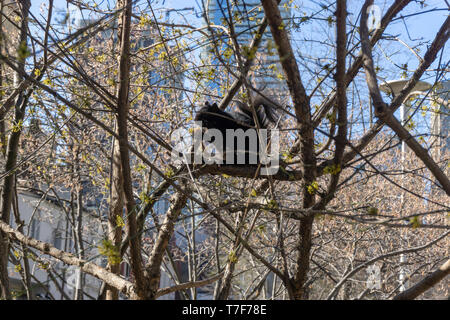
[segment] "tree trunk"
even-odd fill
[[[127,229],[129,242],[130,264],[135,281],[137,294],[140,299],[144,299],[148,294],[148,281],[144,274],[143,263],[141,253],[141,239],[137,222],[137,215],[133,192],[128,145],[128,125],[127,121],[129,109],[129,103],[128,99],[129,95],[130,75],[130,38],[131,26],[132,4],[132,0],[117,0],[117,6],[122,9],[118,29],[118,37],[120,45],[119,64],[119,71],[118,76],[119,80],[117,100],[117,127],[121,166],[125,204],[125,214],[127,218]]]
[[[15,104],[14,125],[10,135],[8,139],[8,143],[6,153],[6,163],[3,171],[10,173],[5,178],[2,188],[0,210],[1,215],[0,219],[8,225],[10,222],[10,218],[14,188],[15,174],[14,168],[17,162],[18,146],[22,129],[22,124],[24,117],[25,110],[29,97],[29,93],[21,92],[18,96]],[[7,267],[8,263],[9,247],[8,235],[0,233],[0,285],[1,297],[5,299],[10,299],[11,295],[9,289],[9,280]],[[19,33],[19,49],[26,47],[27,39],[27,22],[28,12],[31,5],[29,0],[21,0],[17,2],[20,4],[21,21]],[[18,50],[17,63],[18,70],[24,71],[26,55],[22,52],[25,50]],[[17,71],[14,81],[17,85],[21,80],[22,76]]]
[[[156,241],[150,256],[149,261],[146,267],[150,288],[148,299],[154,299],[159,288],[161,272],[161,266],[164,255],[168,247],[169,241],[173,234],[175,223],[181,211],[186,206],[187,196],[185,193],[177,192],[171,199],[172,204],[169,208],[165,218],[158,233]]]
[[[124,203],[123,194],[123,180],[121,170],[121,166],[120,149],[118,140],[114,138],[113,141],[113,146],[111,178],[111,197],[110,210],[108,218],[108,240],[115,246],[119,248],[122,241],[122,228],[116,224],[121,219],[122,219]],[[118,300],[118,290],[110,286],[106,286],[106,300]],[[109,263],[107,269],[115,274],[120,274],[120,264],[115,264]]]

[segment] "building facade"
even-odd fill
[[[448,156],[450,152],[450,104],[449,106],[450,98],[450,80],[448,80],[438,84],[434,94],[431,99],[434,106],[432,111],[431,122],[432,137],[433,139],[432,144],[433,156],[439,161],[443,161],[442,165],[445,166],[444,162],[448,162]]]
[[[223,0],[209,0],[207,4],[207,13],[210,24],[217,25],[221,25],[227,27],[230,22],[233,26],[237,40],[244,54],[249,47],[257,29],[264,17],[264,11],[260,2],[255,0],[247,1],[238,0],[231,2]],[[258,90],[263,90],[266,95],[276,98],[281,98],[286,97],[288,92],[282,69],[274,41],[268,26],[262,36],[262,40],[253,63],[253,67],[248,77],[254,87]],[[279,6],[281,16],[286,27],[289,27],[291,12],[288,1],[282,0]],[[224,34],[220,39],[221,49],[218,51],[224,53],[225,58],[229,56],[233,51],[231,41],[228,36]],[[235,59],[232,56],[228,61],[228,68],[238,75],[239,69]],[[209,52],[214,52],[211,47],[207,47]],[[217,58],[214,58],[215,63],[219,63]],[[218,86],[216,83],[211,86]],[[226,5],[230,3],[230,8]]]
[[[17,244],[13,244],[11,257],[8,269],[12,294],[15,299],[27,299],[24,282],[25,262],[29,267],[31,290],[34,299],[73,299],[77,288],[82,289],[79,293],[81,299],[96,299],[101,283],[98,279],[84,273],[80,274],[77,267],[66,265],[59,261],[34,250],[28,249],[26,256]],[[44,193],[40,190],[26,187],[19,187],[17,201],[17,210],[20,215],[20,222],[11,212],[11,226],[15,229],[19,227],[17,223],[24,224],[21,231],[27,236],[50,244],[59,249],[77,255],[73,234],[75,226],[68,211],[70,204],[69,193],[63,191],[51,196],[52,192]],[[98,253],[97,245],[100,239],[101,231],[97,222],[97,218],[90,210],[83,210],[83,236],[82,240],[84,245],[83,255],[85,259],[101,265],[103,259]]]

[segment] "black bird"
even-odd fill
[[[257,146],[253,146],[250,149],[250,139],[246,137],[245,146],[245,150],[237,150],[238,143],[234,142],[235,150],[228,150],[224,147],[227,146],[226,139],[226,130],[231,129],[235,130],[242,129],[245,133],[248,130],[254,130],[257,128],[254,117],[253,110],[241,102],[237,102],[237,111],[233,112],[227,112],[220,109],[216,103],[211,104],[207,101],[204,106],[196,114],[195,121],[202,121],[202,127],[209,129],[218,129],[222,134],[224,144],[220,149],[228,152],[233,151],[235,155],[235,159],[234,163],[237,163],[237,154],[243,151],[247,154],[245,158],[245,164],[255,164],[259,162],[259,157],[257,157],[256,163],[251,163],[249,155],[250,150],[255,151],[259,150],[259,135],[257,135]],[[276,124],[278,117],[276,114],[274,105],[262,97],[259,96],[254,99],[253,108],[255,111],[260,130],[268,128],[271,123]],[[210,141],[214,144],[217,146],[214,141]]]

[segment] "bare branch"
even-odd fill
[[[420,295],[434,286],[443,279],[450,274],[450,258],[443,265],[419,282],[410,288],[402,292],[393,298],[393,300],[410,300],[414,299]]]
[[[367,267],[372,264],[378,261],[389,257],[396,256],[407,253],[411,253],[423,250],[435,244],[441,240],[447,237],[450,232],[449,230],[437,238],[424,245],[406,249],[403,249],[395,251],[380,255],[361,264],[345,274],[332,290],[326,299],[333,299],[337,294],[339,290],[342,286],[346,280],[347,280],[362,269]]]
[[[423,162],[441,184],[447,195],[450,195],[450,181],[443,171],[439,167],[433,159],[423,147],[411,135],[400,123],[394,116],[392,112],[392,108],[388,108],[382,98],[377,82],[375,70],[373,62],[367,24],[368,15],[367,8],[374,2],[369,0],[363,5],[360,26],[362,48],[364,60],[364,66],[366,73],[366,80],[375,109],[375,114],[391,128],[414,152]],[[442,40],[445,43],[450,35],[450,17],[447,17],[437,37],[441,34]],[[410,92],[418,79],[416,78],[422,69],[419,68],[415,73],[415,77],[410,80],[407,85],[402,91],[401,96]],[[401,100],[394,99],[392,107]],[[423,60],[428,61],[431,54]]]
[[[186,289],[200,287],[208,285],[216,281],[222,277],[224,273],[220,273],[210,278],[203,280],[184,283],[170,287],[159,289],[155,295],[155,298],[158,298],[164,295],[174,292]]]
[[[91,262],[81,259],[80,259],[73,255],[64,251],[58,249],[48,243],[37,240],[26,236],[12,228],[4,222],[0,221],[0,227],[1,231],[8,235],[10,239],[17,241],[38,250],[43,253],[51,256],[67,264],[79,267],[82,271],[94,276],[112,286],[116,288],[121,292],[128,295],[133,298],[136,294],[134,287],[132,283],[102,268]]]

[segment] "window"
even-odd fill
[[[124,276],[127,280],[129,278],[130,274],[130,267],[128,263],[124,261],[120,263],[120,274]]]
[[[60,230],[54,230],[54,246],[58,249],[63,250],[62,243],[63,238],[62,233]]]
[[[38,218],[36,216],[32,218],[30,225],[30,237],[34,238],[35,239],[39,239],[40,231],[40,222]],[[37,216],[39,216],[38,214]]]

